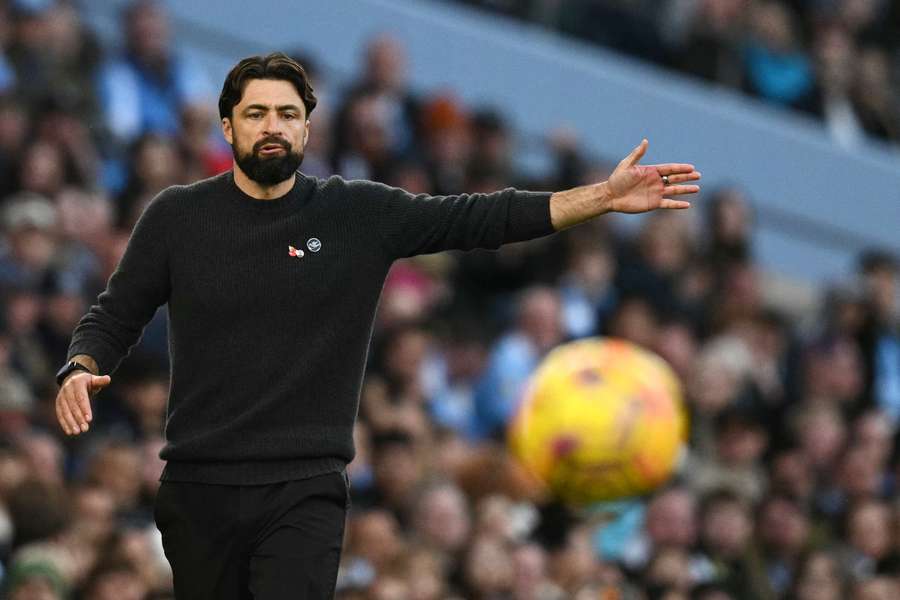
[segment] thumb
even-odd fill
[[[629,167],[638,163],[644,155],[649,144],[648,140],[645,137],[641,142],[623,161],[624,164]]]
[[[92,390],[99,390],[111,383],[111,378],[108,374],[103,376],[92,376],[91,381],[91,386]]]

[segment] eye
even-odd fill
[[[246,116],[250,119],[256,119],[261,118],[262,114],[261,112],[252,112],[254,113],[250,113]]]
[[[292,113],[285,113],[284,116],[284,118],[288,120],[292,120],[296,119],[296,115]]]

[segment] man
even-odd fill
[[[315,178],[299,173],[316,99],[301,66],[281,53],[241,60],[227,76],[218,104],[225,138],[234,150],[233,170],[191,185],[167,188],[149,204],[135,226],[125,252],[107,287],[74,330],[56,404],[58,418],[67,435],[86,431],[91,418],[90,396],[104,387],[159,305],[169,303],[171,378],[165,445],[159,456],[167,462],[156,501],[156,516],[179,600],[257,598],[330,598],[333,594],[350,491],[344,468],[353,457],[352,431],[375,311],[385,276],[396,258],[451,249],[489,248],[546,235],[609,211],[642,212],[659,208],[687,208],[689,203],[663,197],[697,192],[697,185],[678,185],[701,177],[690,165],[637,166],[647,147],[646,139],[619,166],[609,181],[553,194],[505,190],[493,193],[452,196],[418,196],[374,182]]]

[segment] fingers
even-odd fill
[[[670,184],[678,183],[682,183],[690,181],[696,181],[701,179],[701,174],[696,171],[690,171],[692,172],[684,173],[667,175]]]
[[[55,407],[58,420],[63,431],[68,435],[71,430],[71,424],[68,417],[64,415],[62,409],[64,405],[64,401],[58,396]]]
[[[641,143],[621,162],[628,167],[636,165],[645,154],[649,143],[647,139],[643,139]]]
[[[92,412],[90,404],[90,399],[92,395],[110,383],[110,376],[77,376],[78,380],[67,381],[57,397],[56,408],[57,417],[62,428],[67,435],[76,435],[87,431],[92,420]]]
[[[699,186],[695,185],[671,185],[664,187],[663,195],[675,195],[690,194],[699,192],[700,190]],[[672,181],[670,177],[670,183]]]
[[[672,175],[696,172],[699,178],[700,173],[695,171],[695,167],[691,164],[675,163],[665,163],[667,164],[650,165],[646,168],[653,168],[658,172],[660,176],[666,175],[670,176]]]
[[[80,421],[83,430],[86,430],[88,425],[92,420],[92,413],[90,405],[90,393],[83,396],[79,396],[77,400],[77,406],[80,413]]]
[[[88,427],[84,407],[89,405],[89,393],[85,390],[75,390],[74,397],[70,397],[69,401],[67,405],[74,421],[74,428],[73,433],[76,434],[86,431]]]
[[[57,402],[57,415],[63,429],[67,435],[74,435],[81,432],[81,427],[72,411],[72,406],[77,405],[73,395],[73,390],[70,388],[62,393]]]
[[[660,206],[661,209],[685,209],[690,208],[691,205],[690,202],[670,199],[668,198],[664,198],[661,203]]]

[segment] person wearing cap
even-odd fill
[[[70,586],[60,567],[52,558],[43,556],[33,556],[29,557],[21,557],[13,561],[3,581],[4,598],[11,600],[64,600],[68,598]]]
[[[0,286],[18,283],[33,286],[38,286],[46,271],[54,260],[57,247],[56,227],[57,223],[57,215],[55,206],[43,196],[28,192],[21,192],[8,199],[1,216],[4,234],[7,240],[7,248],[5,254],[0,254]]]

